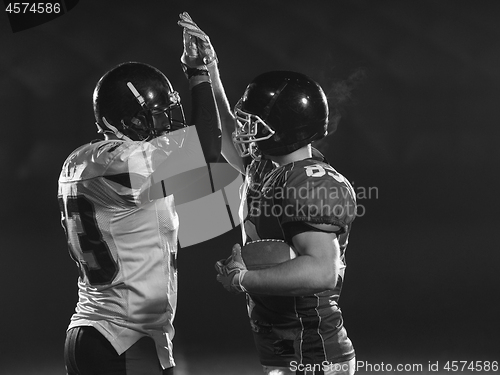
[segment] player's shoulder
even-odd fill
[[[348,190],[350,193],[353,190],[351,185],[345,177],[329,164],[325,161],[318,160],[310,158],[298,161],[290,164],[286,171],[286,182],[288,186],[294,186],[299,187],[305,185],[312,189],[315,186],[332,187],[336,187]]]
[[[70,154],[65,163],[71,162],[74,163],[88,163],[105,164],[116,158],[118,156],[130,153],[133,149],[137,148],[136,142],[129,142],[121,140],[102,140],[98,141],[93,141],[78,148]]]
[[[121,140],[103,140],[99,141],[94,141],[81,146],[76,149],[68,156],[63,165],[60,180],[73,180],[93,178],[103,174],[113,165],[118,163],[125,165],[127,160],[127,156],[138,146],[133,142],[129,142]]]
[[[333,224],[346,230],[348,224],[354,220],[356,209],[356,198],[354,190],[348,180],[325,161],[310,158],[298,161],[286,166],[283,182],[283,205],[288,208],[287,216],[283,221],[306,221],[317,224]]]

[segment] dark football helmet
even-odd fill
[[[327,134],[328,114],[328,105],[326,97],[321,87],[315,81],[303,74],[289,71],[273,71],[259,75],[248,85],[242,97],[236,105],[234,111],[237,120],[236,128],[233,134],[233,141],[241,156],[256,156],[257,150],[264,155],[283,155],[294,151],[314,141],[322,138]]]
[[[112,132],[120,137],[124,136],[136,141],[149,140],[162,134],[182,128],[186,126],[184,114],[179,95],[173,88],[170,82],[162,72],[152,66],[137,62],[125,62],[113,68],[103,75],[96,85],[93,95],[93,104],[95,119],[100,132]]]

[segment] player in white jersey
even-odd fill
[[[186,124],[179,96],[163,73],[150,65],[134,62],[123,63],[110,70],[99,80],[94,92],[94,111],[99,132],[104,133],[105,139],[81,146],[69,155],[63,166],[59,180],[58,198],[71,256],[79,268],[78,290],[79,300],[68,328],[65,349],[66,368],[69,375],[105,374],[133,375],[140,374],[173,374],[174,362],[172,350],[173,326],[177,297],[177,272],[176,265],[178,221],[173,194],[180,187],[175,178],[179,173],[195,169],[217,160],[220,153],[220,125],[207,68],[190,58],[186,48],[181,60],[191,88],[194,127]]]

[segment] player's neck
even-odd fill
[[[285,155],[275,156],[269,156],[267,157],[276,163],[281,166],[287,164],[312,157],[312,152],[311,145],[309,144],[297,150]]]

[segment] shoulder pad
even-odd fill
[[[356,199],[354,190],[348,180],[327,163],[307,159],[292,164],[286,168],[283,198],[282,202],[284,215],[283,222],[290,221],[307,221],[313,223],[333,224],[341,227],[345,227],[354,220],[356,212]]]
[[[87,179],[105,175],[109,173],[114,174],[128,168],[127,158],[133,150],[137,148],[136,144],[131,142],[127,142],[120,140],[110,140],[91,143],[87,144],[78,148],[66,159],[61,172],[60,180],[72,181]]]

